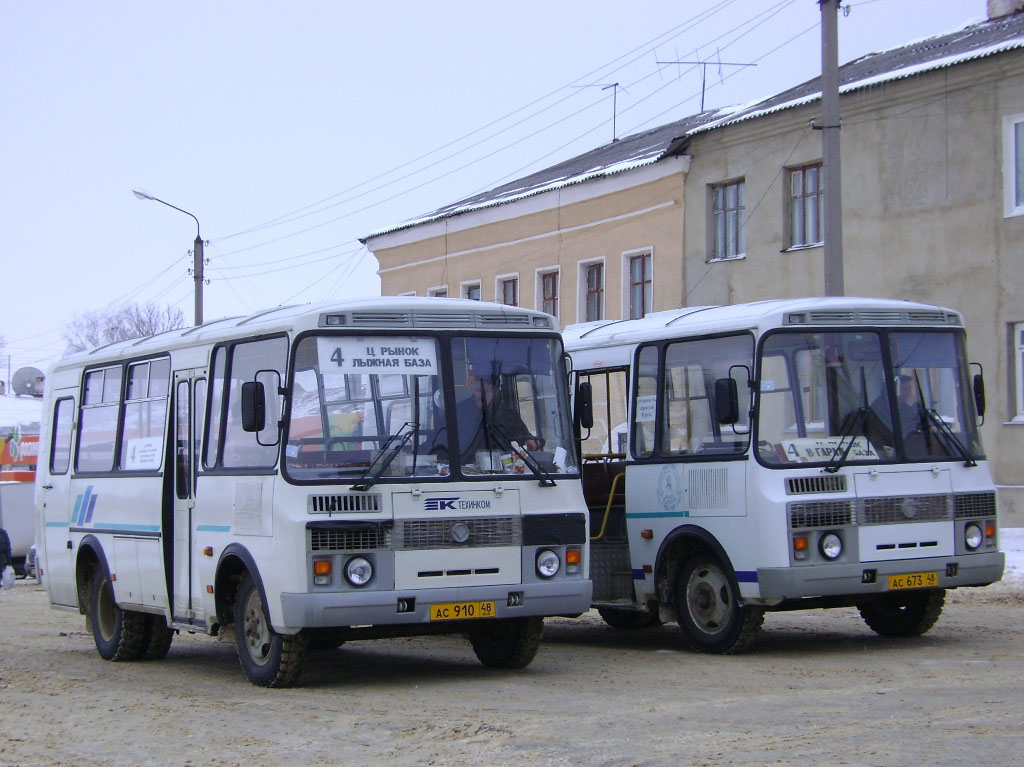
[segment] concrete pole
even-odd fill
[[[198,326],[203,324],[203,293],[204,271],[204,263],[203,242],[197,230],[197,236],[194,242],[194,274],[195,286],[194,309],[194,325]]]
[[[824,291],[826,296],[844,296],[840,151],[840,123],[837,28],[840,0],[819,0],[821,13],[822,47],[822,133],[824,188]]]

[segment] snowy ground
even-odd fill
[[[1006,553],[1006,564],[1002,583],[1006,586],[1016,589],[1024,589],[1024,528],[1005,528],[1000,530],[1000,549]]]

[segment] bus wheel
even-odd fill
[[[529,617],[516,619],[494,620],[473,627],[468,633],[469,639],[476,655],[482,664],[489,667],[514,669],[527,667],[534,658],[539,647],[543,631],[543,617]]]
[[[739,653],[748,649],[755,641],[763,623],[764,613],[763,608],[741,604],[739,600],[738,587],[715,555],[705,549],[697,549],[681,568],[677,578],[674,597],[677,620],[685,640],[692,648],[702,652],[724,654]]]
[[[261,594],[247,571],[241,579],[236,595],[234,611],[236,645],[240,663],[247,678],[255,685],[267,687],[285,687],[294,684],[300,674],[307,645],[307,638],[302,632],[292,635],[280,635],[271,628]]]
[[[169,651],[175,632],[168,626],[165,618],[161,615],[147,615],[146,640],[140,657],[145,660],[159,660],[165,658]]]
[[[602,619],[612,628],[623,630],[631,630],[652,627],[661,625],[661,620],[657,610],[649,611],[602,607],[597,610]]]
[[[101,657],[110,661],[130,661],[137,660],[141,657],[146,639],[146,628],[147,616],[142,613],[122,609],[116,604],[109,574],[103,567],[98,567],[92,577],[87,622],[92,632],[97,649]]]
[[[901,593],[893,592],[875,596],[858,604],[860,615],[868,626],[878,634],[888,637],[900,637],[919,636],[926,632],[936,623],[943,609],[946,589],[931,589],[926,591]]]

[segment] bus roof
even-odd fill
[[[51,371],[144,356],[178,348],[205,345],[240,337],[261,335],[289,330],[302,331],[320,328],[339,330],[343,329],[392,330],[406,335],[427,330],[447,329],[559,331],[557,319],[545,313],[518,307],[466,299],[403,296],[399,297],[372,297],[272,308],[249,315],[212,320],[201,325],[167,331],[151,336],[116,342],[70,355],[51,366]]]
[[[620,346],[630,348],[639,342],[683,335],[695,335],[751,329],[756,331],[785,326],[919,326],[963,327],[962,318],[958,312],[938,306],[902,300],[849,297],[809,297],[801,298],[768,300],[735,305],[686,307],[653,313],[639,319],[582,323],[566,326],[563,331],[566,350],[570,352],[592,349],[605,349],[609,352],[601,357],[607,365],[627,364],[630,354],[618,355],[611,351],[611,347]]]

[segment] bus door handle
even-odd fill
[[[46,485],[42,485],[42,489],[46,490],[50,490],[54,488],[52,484],[44,484]]]

